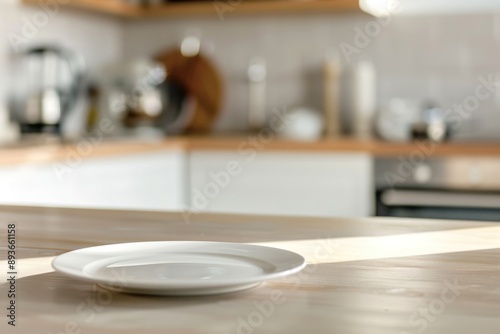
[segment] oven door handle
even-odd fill
[[[383,205],[391,207],[396,206],[416,206],[439,207],[483,208],[494,209],[500,209],[500,194],[477,193],[459,192],[425,191],[427,190],[400,190],[392,189],[382,191],[381,194],[380,199]]]

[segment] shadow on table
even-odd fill
[[[223,300],[229,300],[240,297],[248,292],[243,291],[238,293],[221,294],[214,296],[173,297],[130,294],[110,291],[99,286],[93,283],[71,278],[56,272],[48,273],[26,277],[17,280],[18,295],[20,300],[19,303],[27,303],[22,307],[25,308],[30,304],[38,304],[43,305],[52,304],[56,304],[60,307],[66,309],[73,306],[77,307],[88,300],[96,300],[92,305],[104,306],[111,305],[115,308],[134,309],[139,308],[144,309],[149,307],[154,308],[160,306],[164,307],[173,306],[177,308],[185,306],[209,304]],[[2,285],[0,289],[2,294],[7,292],[7,285]],[[37,308],[36,312],[43,312],[43,308]]]

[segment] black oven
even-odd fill
[[[401,156],[397,158],[377,158],[375,162],[376,204],[376,216],[382,216],[445,219],[489,221],[500,222],[500,158],[478,157],[460,157],[411,159]]]

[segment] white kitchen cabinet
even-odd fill
[[[243,150],[239,152],[203,151],[194,151],[189,154],[190,174],[189,182],[191,210],[197,212],[216,212],[285,215],[342,217],[359,217],[371,215],[373,210],[372,156],[362,153],[332,153],[258,152],[250,150]]]
[[[186,154],[182,151],[167,151],[163,152],[134,154],[122,156],[82,159],[80,163],[73,163],[71,168],[66,161],[62,166],[54,163],[42,164],[30,164],[0,168],[0,205],[27,205],[90,208],[153,210],[182,210],[185,202]]]

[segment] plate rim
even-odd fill
[[[52,260],[51,265],[54,270],[68,276],[82,280],[108,286],[117,285],[117,282],[97,277],[93,277],[85,274],[84,269],[85,265],[81,267],[79,272],[73,272],[73,270],[67,270],[60,262],[65,260],[66,256],[71,256],[90,249],[105,248],[116,246],[131,246],[160,244],[183,244],[218,245],[255,248],[260,249],[266,249],[273,252],[280,252],[296,258],[297,264],[287,269],[276,272],[264,273],[259,275],[233,281],[182,281],[178,280],[174,282],[161,281],[149,283],[128,281],[122,291],[129,289],[154,290],[162,290],[164,291],[194,288],[201,289],[207,289],[220,287],[246,285],[275,279],[287,276],[298,272],[305,268],[307,264],[305,258],[301,255],[295,252],[270,246],[259,245],[247,243],[208,241],[178,240],[160,240],[156,241],[150,241],[130,242],[99,245],[81,248],[66,252],[57,256]],[[258,257],[256,259],[263,259]]]

